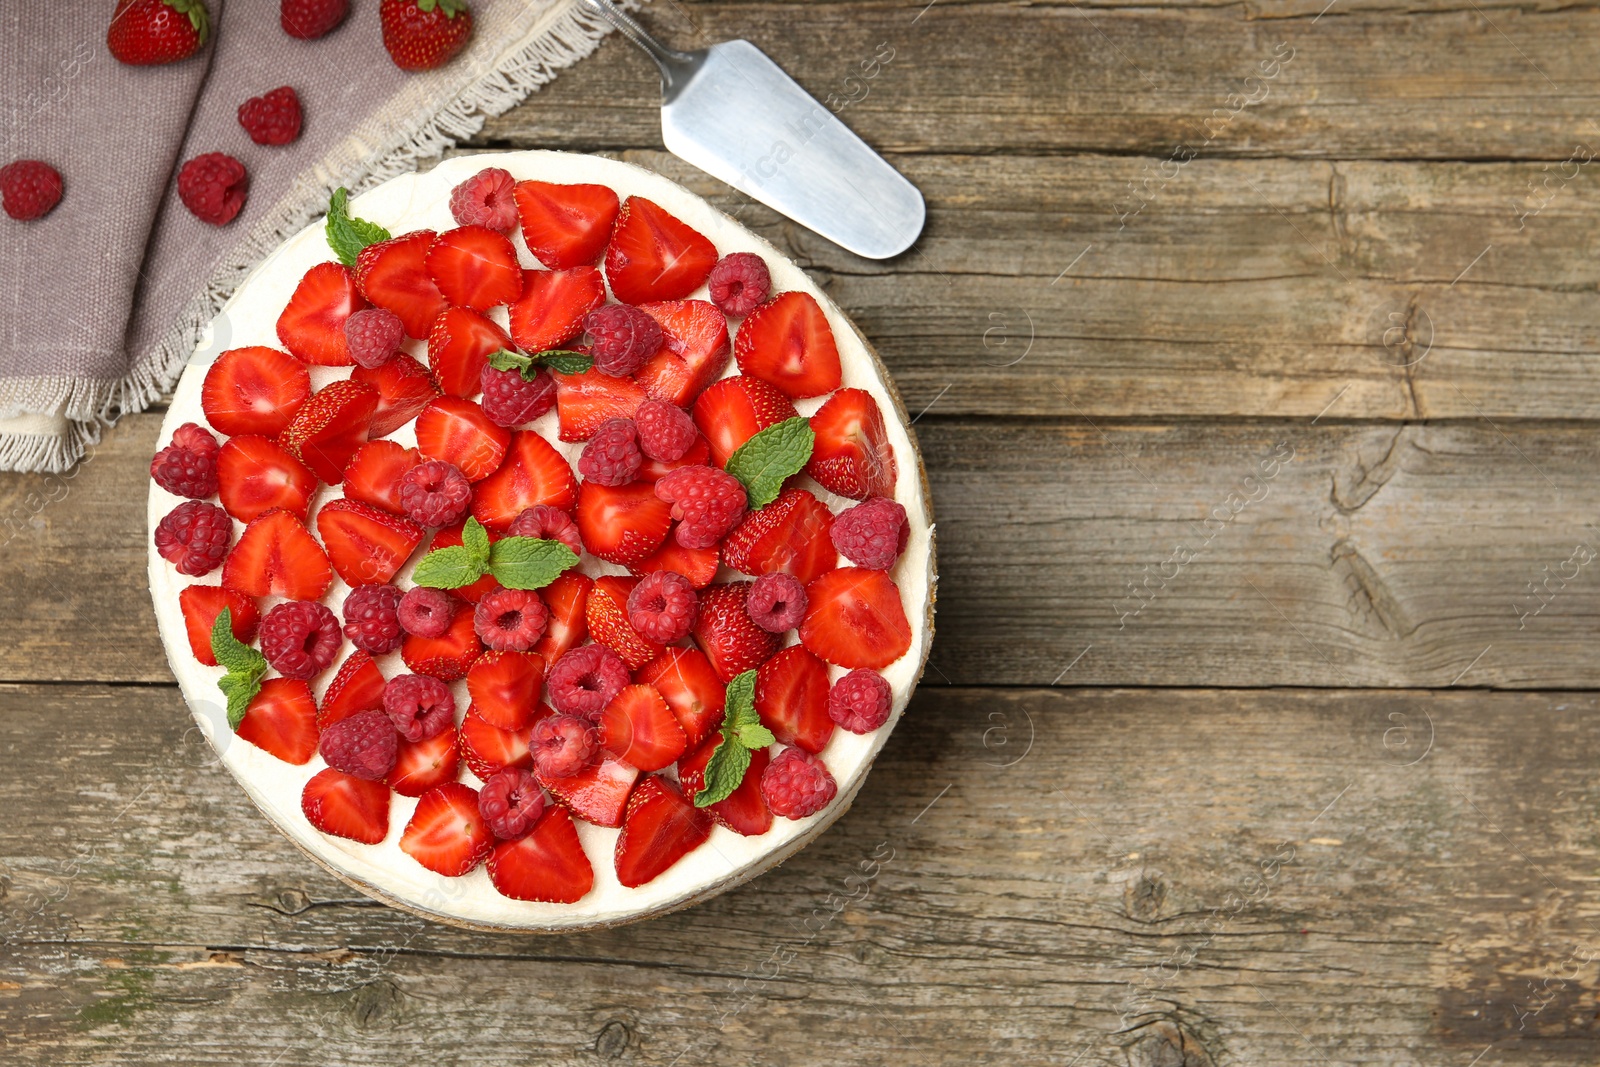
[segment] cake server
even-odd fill
[[[686,53],[666,47],[610,0],[580,0],[651,56],[660,69],[662,88],[662,129],[668,151],[856,254],[881,260],[904,252],[919,236],[925,219],[924,200],[917,189],[755,46],[741,39]]]

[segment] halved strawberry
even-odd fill
[[[456,613],[447,632],[439,638],[427,638],[408,634],[401,647],[403,661],[414,673],[427,674],[448,682],[464,677],[471,665],[484,649],[474,630],[472,609],[462,609]]]
[[[727,682],[746,670],[757,667],[771,657],[779,647],[780,638],[760,628],[750,619],[745,606],[751,582],[713,585],[700,592],[699,614],[691,632],[696,643],[706,655],[719,678]]]
[[[316,715],[319,731],[362,711],[382,708],[382,697],[386,682],[376,663],[368,652],[358,649],[347,657],[324,692]]]
[[[766,749],[752,751],[750,762],[740,783],[728,797],[705,808],[717,822],[744,836],[758,836],[771,830],[773,815],[761,792],[761,777],[770,761],[770,755]],[[708,740],[684,758],[678,766],[679,781],[685,796],[692,800],[704,785],[704,769],[721,740],[720,736]]]
[[[592,890],[594,875],[568,811],[553,805],[539,819],[531,831],[519,839],[497,843],[488,861],[489,880],[501,894],[512,899],[556,903],[575,903]]]
[[[465,225],[440,233],[427,254],[426,267],[439,290],[450,304],[481,312],[498,305],[512,303],[522,294],[523,272],[512,244],[503,234],[479,225]]]
[[[345,469],[343,483],[344,496],[366,503],[396,515],[404,515],[399,493],[400,481],[406,472],[423,462],[420,452],[388,440],[373,440],[364,444],[358,449]]]
[[[672,524],[671,505],[657,498],[651,485],[638,482],[612,488],[585,481],[580,488],[575,517],[583,544],[589,552],[603,560],[625,566],[640,562],[652,555],[664,542]]]
[[[887,667],[911,649],[911,630],[904,612],[898,587],[884,571],[853,567],[837,569],[811,582],[806,588],[808,605],[798,632],[803,645],[827,662],[849,669]]]
[[[702,235],[652,201],[634,195],[623,202],[606,252],[605,271],[613,293],[620,302],[637,305],[650,301],[674,300],[686,297],[703,283],[718,258],[715,246]]]
[[[586,619],[589,635],[594,641],[611,649],[633,670],[640,668],[661,654],[662,647],[639,634],[628,622],[626,605],[629,594],[639,581],[638,577],[606,575],[596,579],[587,600]]]
[[[551,796],[574,815],[598,826],[615,828],[622,825],[627,802],[640,773],[637,768],[619,760],[604,759],[576,775],[564,778],[548,778],[535,774]]]
[[[360,289],[368,302],[391,311],[400,317],[408,336],[419,339],[427,338],[434,321],[448,304],[427,270],[426,258],[437,236],[433,230],[418,230],[367,246],[358,255],[355,276]]]
[[[280,436],[280,443],[324,482],[332,486],[341,482],[344,470],[357,449],[366,441],[378,400],[376,388],[351,378],[335,381],[315,392]]]
[[[791,646],[781,650],[757,669],[754,706],[762,722],[782,744],[795,745],[812,753],[820,753],[833,734],[835,724],[828,714],[829,675],[827,665],[804,647]]]
[[[753,310],[740,324],[735,344],[735,358],[742,373],[767,381],[791,398],[817,397],[831,392],[841,386],[841,365],[833,332],[819,303],[809,294],[798,290],[782,293]]]
[[[490,354],[513,346],[510,336],[496,324],[478,313],[463,307],[449,307],[438,316],[428,336],[428,359],[435,382],[444,393],[460,397],[471,397],[481,392],[481,375]]]
[[[379,368],[354,367],[350,379],[372,385],[378,392],[379,398],[368,434],[369,438],[382,438],[411,422],[426,405],[439,394],[425,366],[402,351]]]
[[[580,375],[552,374],[557,387],[558,435],[561,442],[587,441],[604,421],[613,418],[632,418],[639,406],[647,397],[642,387],[631,378],[610,377],[592,369]]]
[[[600,272],[592,266],[579,266],[568,270],[525,271],[521,296],[509,308],[510,334],[518,346],[531,354],[553,349],[575,338],[582,332],[584,315],[605,302],[604,283]]]
[[[317,476],[302,462],[290,454],[273,439],[256,435],[242,435],[228,438],[216,456],[220,503],[231,516],[245,522],[272,508],[282,508],[304,519],[318,484]]]
[[[530,725],[541,693],[545,671],[545,659],[535,654],[509,650],[497,651],[491,650],[479,657],[467,672],[466,681],[472,707],[485,722],[504,730],[520,730]]]
[[[403,796],[417,797],[438,786],[456,780],[459,758],[457,730],[451,728],[423,741],[415,742],[399,739],[395,764],[385,779],[391,789]]]
[[[485,780],[506,767],[532,768],[532,758],[530,747],[533,722],[551,713],[541,705],[542,714],[536,712],[529,724],[517,730],[502,729],[489,723],[473,708],[469,707],[459,727],[459,738],[462,757],[469,770],[481,780]]]
[[[658,771],[673,764],[684,752],[688,744],[685,733],[662,695],[649,684],[633,684],[623,688],[603,710],[599,724],[604,751],[644,772]]]
[[[417,417],[415,431],[418,448],[425,457],[453,463],[471,481],[478,481],[492,473],[500,466],[510,442],[510,432],[494,423],[476,402],[448,395],[431,401]]]
[[[202,385],[202,407],[211,426],[220,433],[231,435],[247,434],[276,435],[289,424],[311,393],[309,374],[304,364],[287,354],[271,348],[255,346],[223,351],[208,370]]]
[[[569,570],[541,590],[540,595],[550,613],[544,635],[532,650],[545,660],[547,668],[567,652],[581,644],[587,636],[586,603],[594,581],[578,570]]]
[[[606,186],[594,184],[559,184],[528,180],[516,183],[514,193],[526,245],[540,263],[553,271],[596,262],[609,239],[620,205],[616,193]]]
[[[710,814],[686,800],[675,784],[656,774],[639,781],[629,799],[621,833],[616,840],[615,863],[619,883],[631,888],[646,884],[667,870],[709,838],[715,822]]]
[[[797,415],[792,402],[772,385],[756,378],[741,375],[719,380],[707,388],[695,402],[692,413],[695,422],[709,443],[712,461],[719,467],[724,467],[730,455],[759,431]]]
[[[838,553],[831,541],[830,532],[834,517],[829,508],[807,490],[789,487],[764,508],[746,515],[723,542],[723,559],[731,568],[752,576],[770,573],[788,573],[805,585],[834,568],[838,561]]]
[[[348,585],[384,584],[390,581],[421,543],[425,533],[422,527],[413,522],[356,500],[340,498],[328,502],[319,509],[315,524],[333,568]]]
[[[450,594],[475,605],[484,595],[500,587],[498,582],[490,575],[485,574],[470,585],[450,590]],[[429,552],[442,548],[459,546],[463,543],[462,534],[464,521],[438,530],[429,545]],[[499,539],[498,533],[492,529],[487,532],[491,543]],[[471,614],[469,609],[466,614]]]
[[[630,567],[633,573],[640,576],[656,571],[673,571],[688,579],[692,587],[698,590],[704,588],[714,580],[720,564],[719,548],[715,546],[704,549],[687,549],[678,544],[675,538],[669,538],[658,551],[646,559]]]
[[[318,747],[317,707],[306,681],[283,677],[272,677],[264,680],[257,695],[251,699],[243,718],[236,730],[238,736],[290,764],[303,765],[315,755]]]
[[[880,408],[871,395],[863,390],[848,387],[835,392],[809,420],[815,439],[812,455],[804,471],[830,492],[862,501],[875,496],[892,497],[898,474],[897,464]]]
[[[493,850],[494,837],[479,812],[477,790],[459,782],[447,782],[421,795],[399,842],[400,848],[427,869],[448,877],[464,876],[486,859]]]
[[[302,278],[276,325],[277,336],[289,352],[304,363],[325,366],[346,366],[351,364],[344,332],[344,324],[349,315],[368,306],[357,287],[354,272],[337,262],[325,262],[313,266]]]
[[[729,341],[727,320],[713,304],[703,300],[678,300],[643,304],[640,308],[656,320],[662,329],[663,347],[635,375],[650,397],[687,408],[707,386],[720,377],[727,364]]]
[[[288,511],[272,510],[260,515],[248,524],[223,565],[221,580],[223,586],[249,596],[258,597],[273,596],[296,600],[317,600],[325,593],[332,580],[332,572],[322,547],[297,517]]]
[[[306,783],[302,795],[302,810],[308,822],[322,833],[368,844],[379,844],[387,837],[390,796],[390,789],[381,782],[361,779],[327,767],[315,775]]]
[[[708,465],[710,456],[709,444],[703,435],[697,435],[693,444],[677,461],[661,461],[644,458],[635,479],[652,484],[672,471],[685,466]]]
[[[230,609],[230,629],[236,639],[247,644],[254,638],[259,620],[258,609],[253,599],[241,593],[216,585],[190,585],[180,592],[179,601],[192,651],[197,661],[207,666],[218,666],[211,647],[211,634],[217,618],[224,608]]]
[[[724,717],[726,687],[705,655],[696,648],[668,647],[661,656],[635,673],[636,680],[654,686],[667,702],[685,733],[689,746],[696,747],[721,725]]]
[[[577,499],[578,483],[566,458],[538,433],[527,430],[512,432],[506,457],[498,468],[475,487],[472,504],[473,515],[486,526],[502,531],[526,508],[546,504],[570,513]]]

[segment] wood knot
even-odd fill
[[[1177,1024],[1167,1020],[1158,1020],[1133,1030],[1133,1040],[1124,1047],[1129,1067],[1215,1067],[1214,1060],[1196,1038]]]
[[[630,1043],[631,1033],[627,1025],[621,1020],[613,1019],[605,1023],[596,1036],[595,1045],[595,1052],[602,1059],[613,1060],[621,1058]]]
[[[305,892],[296,888],[280,890],[275,899],[279,909],[284,915],[295,915],[308,909],[311,905],[311,900]]]
[[[1127,883],[1124,890],[1124,909],[1130,918],[1140,922],[1152,922],[1159,917],[1168,890],[1166,882],[1159,872],[1141,872],[1139,877]]]
[[[402,993],[391,981],[383,980],[358,987],[351,996],[350,1011],[357,1026],[364,1029],[373,1027],[398,1011]]]

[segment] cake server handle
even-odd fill
[[[660,70],[662,81],[663,103],[670,102],[692,77],[703,61],[703,54],[686,53],[668,47],[645,30],[633,17],[610,0],[579,0],[580,5],[599,15],[619,32],[648,54],[655,62]]]

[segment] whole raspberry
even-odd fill
[[[634,373],[661,348],[662,332],[657,321],[639,308],[624,304],[607,304],[590,312],[584,318],[583,325],[591,340],[590,353],[599,372],[615,377],[624,377]]]
[[[0,200],[7,215],[19,221],[28,221],[47,215],[62,198],[63,184],[60,173],[47,163],[35,160],[18,160],[0,168]]]
[[[712,269],[707,279],[710,300],[727,316],[746,316],[766,299],[771,283],[769,270],[761,257],[752,253],[736,252],[723,257]]]
[[[693,624],[698,606],[698,596],[687,578],[672,571],[654,571],[643,577],[630,593],[627,600],[627,615],[629,624],[644,637],[659,644],[668,644],[680,640],[688,634]]]
[[[286,677],[307,680],[331,666],[339,649],[342,637],[339,622],[330,609],[317,601],[289,601],[277,605],[267,612],[260,625],[261,650],[270,665]]]
[[[476,633],[488,649],[527,651],[537,643],[544,633],[549,617],[548,610],[537,593],[530,590],[498,589],[483,596],[476,607],[473,621]]]
[[[175,430],[168,446],[156,453],[151,462],[151,477],[161,488],[177,496],[201,499],[215,495],[218,490],[217,458],[220,448],[211,433],[194,423],[185,423]]]
[[[529,745],[537,773],[544,778],[564,778],[577,774],[596,761],[600,753],[600,732],[586,719],[570,714],[556,714],[540,719],[533,728]]]
[[[507,767],[491,776],[483,785],[478,794],[479,811],[492,832],[501,840],[516,840],[527,834],[542,815],[546,804],[542,788],[530,772],[521,768]]]
[[[879,497],[856,505],[843,512],[835,519],[829,535],[835,548],[849,560],[867,569],[888,570],[908,544],[909,530],[905,508],[897,502]]]
[[[774,813],[790,819],[805,818],[823,809],[837,794],[836,782],[821,760],[797,747],[789,747],[770,762],[760,778],[763,796]]]
[[[238,215],[246,200],[249,187],[249,177],[243,165],[237,160],[223,153],[213,152],[201,155],[185,163],[178,175],[178,190],[181,202],[200,220],[215,225],[226,225]]]
[[[383,690],[382,705],[396,732],[407,741],[420,742],[436,736],[454,725],[456,705],[449,686],[444,682],[428,675],[402,674],[389,680]]]
[[[715,467],[696,465],[675,469],[654,483],[654,493],[659,499],[672,505],[672,517],[679,520],[675,535],[679,546],[690,549],[704,549],[716,545],[745,514],[747,499],[743,484],[735,477]]]
[[[249,99],[239,107],[237,115],[240,124],[256,144],[271,146],[286,145],[299,137],[302,124],[302,107],[296,91],[291,86],[282,86],[260,96]]]
[[[866,668],[858,668],[851,671],[834,683],[828,695],[827,710],[831,720],[851,733],[866,734],[883,725],[890,715],[892,704],[892,693],[890,685],[880,674]]]
[[[405,338],[404,322],[395,312],[382,308],[366,308],[353,313],[345,319],[344,332],[351,360],[358,365],[370,369],[376,369],[389,362],[399,350]]]
[[[769,573],[756,578],[749,591],[746,602],[746,610],[753,622],[762,629],[772,633],[783,633],[798,626],[803,619],[807,603],[805,589],[797,579],[787,573]]]
[[[647,458],[664,463],[679,460],[694,444],[698,436],[698,430],[689,415],[676,405],[658,400],[645,400],[634,414],[634,423],[640,449]]]
[[[319,38],[334,29],[347,15],[349,9],[348,0],[281,0],[280,23],[285,33],[298,39],[309,40]]]
[[[402,476],[400,484],[400,503],[409,518],[424,526],[437,527],[450,526],[464,518],[470,507],[472,496],[471,485],[463,473],[451,463],[433,459],[412,468]]]
[[[548,370],[539,366],[532,380],[526,379],[519,370],[504,371],[485,365],[480,377],[482,392],[481,405],[489,419],[498,425],[508,428],[522,425],[547,413],[555,404],[557,395],[555,382]]]
[[[507,528],[507,536],[513,536],[557,540],[579,555],[583,555],[583,547],[577,525],[568,513],[550,505],[536,505],[520,512]]]
[[[558,712],[596,721],[605,707],[630,680],[627,665],[613,652],[601,644],[588,644],[572,650],[563,655],[550,670],[546,680],[551,703]]]
[[[577,471],[588,481],[605,486],[621,486],[633,481],[642,463],[642,458],[632,420],[621,418],[611,418],[602,423],[580,454]]]
[[[334,723],[322,731],[319,742],[319,751],[328,766],[343,773],[367,780],[380,780],[393,768],[397,755],[399,738],[387,714],[381,710],[374,709],[357,713]]]
[[[232,520],[222,508],[214,504],[190,500],[180,504],[159,522],[154,533],[154,541],[158,554],[174,564],[179,573],[190,576],[200,576],[208,573],[222,563],[227,553],[232,531]]]
[[[374,655],[386,654],[401,646],[404,636],[398,614],[402,596],[400,590],[390,585],[363,585],[355,587],[345,599],[342,610],[344,621],[343,633],[356,647]]]
[[[448,630],[458,606],[457,600],[444,591],[427,587],[418,586],[407,591],[399,602],[397,613],[399,624],[406,633],[428,639],[442,637]]]
[[[509,233],[518,222],[518,214],[513,195],[515,180],[509,172],[501,168],[488,167],[454,187],[450,197],[450,210],[458,225],[480,225],[502,233]]]

